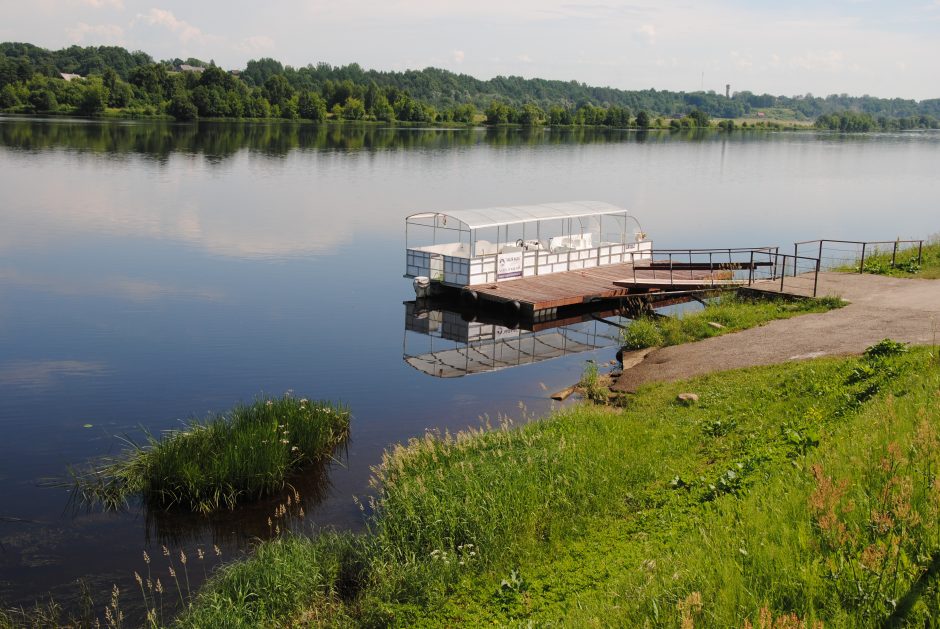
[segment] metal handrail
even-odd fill
[[[761,247],[755,248],[672,249],[656,249],[631,254],[631,259],[634,283],[637,283],[637,269],[652,270],[654,280],[658,269],[667,272],[670,286],[675,286],[675,275],[678,270],[674,265],[687,263],[684,257],[688,256],[688,265],[696,264],[693,257],[698,256],[702,265],[708,264],[709,283],[713,288],[717,286],[714,271],[727,271],[730,265],[738,264],[742,265],[747,264],[748,275],[746,282],[748,287],[758,280],[754,271],[763,264],[770,267],[769,280],[780,279],[780,291],[784,291],[784,281],[792,258],[793,265],[792,277],[796,277],[799,264],[810,267],[807,273],[813,272],[813,297],[817,293],[820,262],[819,258],[779,253],[778,247]],[[637,266],[637,255],[642,255],[639,262],[668,264],[667,268],[658,267],[652,263],[649,267]],[[665,259],[655,260],[656,256],[665,256]],[[737,260],[733,259],[733,254],[739,254]],[[690,278],[694,269],[689,268]],[[716,254],[721,258],[716,261]],[[741,284],[746,281],[742,277]],[[708,260],[703,259],[707,254]]]
[[[861,251],[859,261],[859,274],[864,273],[865,266],[866,250],[869,245],[893,245],[891,260],[891,266],[895,267],[899,245],[904,244],[917,245],[917,264],[921,265],[924,240],[920,239],[902,240],[904,239],[873,241],[858,241],[835,239],[816,239],[812,240],[794,242],[794,256],[798,253],[800,246],[810,244],[818,243],[818,256],[821,261],[823,258],[824,243],[834,243],[856,245],[861,245]],[[852,251],[843,249],[842,251]]]

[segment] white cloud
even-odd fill
[[[635,29],[634,34],[635,38],[649,45],[654,45],[656,42],[657,32],[655,26],[651,24],[644,24]]]
[[[85,42],[86,39],[92,43],[103,44],[113,44],[124,45],[124,31],[122,27],[114,24],[102,24],[92,25],[84,22],[80,22],[72,26],[65,29],[66,35],[70,42],[77,44]]]
[[[237,50],[251,54],[254,54],[259,52],[272,50],[274,47],[274,41],[271,37],[264,35],[254,35],[243,39],[235,47]]]
[[[204,34],[201,29],[183,20],[177,18],[171,11],[156,8],[152,8],[145,14],[138,14],[134,22],[143,22],[153,26],[160,26],[165,28],[176,34],[182,42],[187,43],[194,40],[200,40],[204,38]]]
[[[845,55],[842,51],[834,50],[821,52],[819,51],[808,51],[801,55],[796,56],[790,59],[790,66],[799,69],[811,71],[815,71],[838,72],[844,67]]]
[[[79,4],[94,8],[112,8],[118,10],[124,10],[124,0],[77,0]]]
[[[465,56],[465,52],[462,50],[453,50],[453,59],[455,63],[460,64],[464,62]]]
[[[743,55],[737,51],[731,51],[730,55],[733,65],[741,69],[748,70],[752,69],[754,65],[752,60],[748,57]]]

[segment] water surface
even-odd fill
[[[168,519],[156,513],[68,513],[66,491],[39,486],[43,478],[62,477],[68,467],[122,449],[121,436],[176,427],[182,419],[226,409],[263,392],[342,400],[353,411],[352,438],[340,461],[323,472],[327,485],[310,480],[304,487],[307,525],[361,526],[362,517],[351,496],[366,494],[369,471],[386,447],[432,429],[455,429],[478,424],[482,415],[542,413],[551,406],[545,394],[576,382],[588,358],[607,362],[615,352],[604,349],[510,369],[453,379],[432,378],[403,362],[405,302],[414,295],[404,272],[404,217],[410,212],[587,199],[621,204],[634,212],[658,247],[785,246],[809,238],[884,239],[926,236],[939,230],[935,200],[940,197],[940,137],[935,133],[859,136],[808,133],[644,134],[623,131],[428,130],[276,124],[174,124],[0,119],[0,492],[0,601],[25,604],[49,591],[69,599],[76,579],[87,576],[103,594],[114,581],[129,589],[133,570],[143,570],[142,550],[159,557],[161,545],[210,548],[216,542],[229,558],[254,537],[265,535],[272,502],[212,521]]]

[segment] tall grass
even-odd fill
[[[623,345],[631,350],[649,347],[677,345],[727,333],[758,326],[773,320],[787,318],[802,314],[825,312],[843,306],[844,302],[837,297],[809,298],[801,299],[747,298],[734,293],[727,293],[708,303],[702,311],[671,317],[641,317],[630,324],[622,333]]]
[[[909,247],[897,252],[892,265],[892,253],[893,247],[885,247],[871,251],[866,254],[863,271],[867,273],[899,277],[918,277],[926,279],[940,279],[940,235],[933,235],[922,247],[920,259],[918,261],[918,247]],[[860,259],[853,264],[842,266],[835,270],[846,272],[859,272]]]
[[[133,444],[119,456],[102,461],[90,469],[73,471],[73,486],[77,500],[101,503],[109,507],[121,506],[132,496],[140,496],[150,509],[179,507],[205,513],[224,508],[233,509],[239,502],[260,498],[282,489],[293,471],[328,458],[348,436],[350,415],[347,409],[329,404],[285,395],[279,398],[262,398],[251,404],[238,406],[228,413],[203,420],[192,420],[184,429],[169,431],[158,437],[148,434],[144,445]]]
[[[227,571],[211,582],[181,623],[186,626],[222,626],[248,616],[262,626],[294,622],[367,626],[460,626],[542,624],[574,626],[811,626],[820,619],[828,626],[878,626],[896,616],[920,621],[940,612],[940,581],[932,567],[939,551],[940,457],[935,428],[940,420],[940,365],[929,349],[901,352],[898,344],[882,343],[865,357],[821,360],[715,374],[683,383],[659,384],[644,389],[624,410],[585,405],[555,413],[550,419],[515,426],[507,420],[458,434],[430,434],[388,451],[376,472],[368,534],[269,543],[237,577]],[[314,584],[282,592],[268,574],[302,582],[301,569],[321,575]],[[675,401],[678,391],[698,391],[700,403],[688,407]]]
[[[915,276],[927,279],[935,279],[940,278],[940,238],[935,237],[923,245],[919,262],[916,248],[906,250],[896,256],[894,265],[891,264],[891,254],[887,252],[866,256],[865,272],[905,277]]]

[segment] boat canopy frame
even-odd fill
[[[505,230],[507,243],[510,226],[520,226],[524,234],[526,224],[535,223],[536,232],[525,235],[539,239],[540,223],[561,219],[565,224],[565,235],[582,234],[592,228],[589,221],[596,220],[599,224],[599,231],[603,233],[602,219],[606,216],[621,216],[625,222],[631,218],[641,233],[639,222],[625,209],[605,202],[589,201],[580,201],[521,206],[501,206],[488,208],[416,213],[406,217],[406,246],[410,247],[410,227],[428,227],[433,230],[432,245],[438,244],[437,232],[458,232],[458,242],[463,242],[463,235],[467,233],[468,244],[473,244],[475,233],[490,228]],[[622,241],[625,236],[626,227],[624,223]],[[577,230],[573,229],[577,220]]]
[[[608,203],[595,201],[569,202],[416,213],[407,217],[405,232],[407,258],[406,277],[426,276],[435,281],[454,286],[475,284],[625,261],[622,255],[625,251],[651,248],[638,221],[628,210]],[[510,266],[515,270],[511,273],[501,272]],[[650,246],[638,247],[639,242]]]

